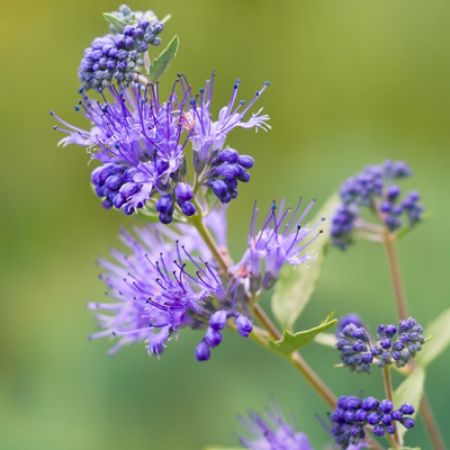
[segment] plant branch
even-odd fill
[[[384,242],[393,286],[399,319],[403,320],[408,317],[408,309],[402,281],[398,259],[395,244],[395,236],[393,235],[385,228],[384,233]],[[438,426],[433,414],[427,395],[426,396],[425,390],[420,405],[420,409],[425,426],[431,442],[435,450],[445,450],[446,448]],[[414,365],[412,365],[412,370],[414,370]]]

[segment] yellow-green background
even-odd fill
[[[83,48],[106,28],[100,14],[119,5],[111,1],[3,0],[0,18],[0,99],[1,191],[0,434],[0,450],[198,450],[211,443],[235,444],[234,431],[240,430],[236,416],[250,408],[262,408],[274,398],[288,414],[292,412],[319,450],[328,439],[315,415],[326,417],[326,407],[289,366],[241,338],[228,334],[207,365],[196,363],[192,352],[201,335],[184,331],[160,360],[148,358],[142,345],[128,348],[114,358],[106,357],[107,341],[87,342],[86,337],[94,328],[94,321],[85,308],[85,300],[102,298],[104,288],[97,278],[96,258],[116,243],[116,233],[121,225],[131,225],[134,220],[102,208],[90,189],[87,157],[81,148],[55,148],[60,135],[51,130],[50,107],[69,120],[80,120],[71,107],[78,100],[76,71]],[[240,189],[240,198],[230,207],[230,244],[237,257],[244,246],[251,202],[255,197],[266,203],[283,195],[293,202],[298,194],[323,200],[344,178],[367,164],[389,158],[407,159],[416,173],[407,186],[419,188],[433,217],[398,245],[412,313],[426,324],[449,304],[450,292],[450,178],[449,174],[450,44],[450,3],[446,0],[282,0],[278,1],[234,0],[133,1],[134,8],[152,8],[160,15],[173,13],[164,39],[177,32],[181,39],[180,53],[163,83],[169,84],[176,73],[182,70],[196,87],[217,68],[216,107],[227,100],[234,78],[242,78],[242,95],[248,98],[266,78],[273,83],[260,101],[271,116],[271,133],[236,132],[230,141],[239,149],[256,157],[252,183]],[[344,254],[334,250],[328,258],[316,294],[298,324],[308,328],[332,309],[338,314],[354,310],[362,314],[372,327],[378,322],[394,320],[393,300],[382,249],[372,244],[360,244]],[[338,393],[381,393],[381,381],[376,371],[370,378],[332,368],[338,357],[333,351],[312,346],[305,351],[305,356]],[[431,399],[449,443],[449,351],[431,367],[427,385]],[[421,424],[408,435],[408,442],[429,450]]]

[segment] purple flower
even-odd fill
[[[90,303],[89,308],[98,312],[97,318],[101,331],[91,336],[95,338],[108,336],[118,341],[108,353],[112,354],[127,344],[141,341],[146,343],[149,353],[159,355],[163,351],[167,341],[183,327],[198,328],[207,324],[215,303],[225,299],[225,291],[214,267],[203,261],[203,257],[210,257],[202,249],[195,246],[196,239],[192,229],[189,236],[187,227],[183,229],[184,244],[174,243],[171,239],[182,236],[159,225],[135,229],[136,237],[124,231],[121,236],[123,243],[131,250],[129,254],[116,250],[111,251],[114,261],[101,260],[100,264],[105,272],[100,276],[108,287],[108,295],[115,300],[110,303]],[[189,273],[186,268],[186,261],[195,267],[195,275]],[[194,257],[191,252],[199,256]]]
[[[114,301],[107,303],[90,303],[89,308],[95,311],[100,331],[93,334],[91,338],[109,337],[117,342],[108,353],[113,354],[129,343],[144,342],[150,354],[159,355],[163,352],[167,342],[183,328],[204,329],[204,334],[196,350],[196,356],[199,361],[209,360],[211,349],[219,345],[223,338],[222,331],[229,320],[235,322],[235,327],[242,336],[246,337],[251,333],[253,325],[247,316],[246,297],[238,294],[233,282],[225,285],[218,274],[209,249],[198,237],[195,228],[187,224],[181,224],[172,229],[159,224],[154,224],[141,228],[136,228],[134,235],[127,232],[121,234],[122,241],[130,252],[112,251],[113,261],[101,260],[100,264],[104,271],[101,278],[108,287],[108,294]],[[209,214],[205,223],[213,235],[220,237],[224,232],[223,207]]]
[[[317,231],[320,222],[304,229],[301,224],[313,206],[314,202],[309,203],[302,211],[302,201],[300,200],[294,210],[284,208],[284,200],[279,206],[274,202],[263,221],[262,228],[256,231],[259,210],[255,203],[251,220],[248,244],[248,248],[241,260],[234,268],[234,276],[246,283],[246,291],[253,293],[260,289],[269,289],[278,278],[281,270],[284,265],[296,266],[312,259],[312,255],[303,253],[305,249],[320,235],[321,231]]]
[[[241,436],[240,443],[248,449],[255,450],[312,450],[312,447],[306,435],[296,430],[284,420],[280,412],[276,410],[266,412],[266,418],[254,412],[250,414],[249,418],[242,418],[242,425],[253,435],[249,438]]]
[[[127,215],[145,207],[145,212],[157,213],[161,222],[168,225],[175,216],[181,220],[183,216],[193,216],[196,212],[196,201],[203,197],[202,191],[211,189],[224,204],[237,196],[238,181],[247,182],[250,178],[248,171],[253,166],[253,159],[234,150],[215,145],[219,142],[223,142],[228,132],[235,127],[247,127],[266,128],[267,116],[254,115],[247,120],[243,118],[254,102],[242,111],[234,107],[234,99],[221,113],[217,122],[212,121],[209,110],[212,83],[207,84],[208,97],[205,92],[200,96],[201,100],[197,107],[189,82],[184,76],[179,76],[175,83],[167,101],[161,101],[158,85],[148,85],[144,88],[139,84],[134,84],[131,88],[119,91],[111,86],[102,95],[102,101],[95,101],[82,92],[82,99],[75,109],[88,119],[92,125],[90,129],[84,130],[70,124],[53,114],[62,125],[54,128],[68,135],[60,141],[60,145],[76,144],[87,148],[93,158],[102,164],[93,170],[91,179],[96,195],[102,199],[104,207],[122,209]],[[194,176],[189,176],[186,146],[192,143]],[[194,184],[190,184],[189,179],[194,179]]]

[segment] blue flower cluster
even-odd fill
[[[128,5],[124,4],[119,6],[118,10],[107,14],[114,19],[115,20],[109,20],[109,32],[115,34],[122,33],[126,25],[135,25],[143,21],[147,21],[153,24],[159,22],[157,17],[154,12],[150,10],[142,11],[136,11],[131,8]]]
[[[198,361],[204,361],[209,360],[211,353],[211,349],[216,347],[221,343],[223,338],[222,331],[225,327],[228,319],[233,317],[236,328],[239,334],[244,337],[248,337],[253,328],[252,322],[244,315],[223,310],[219,310],[212,315],[209,320],[209,325],[203,339],[198,345],[196,349],[196,357]]]
[[[237,187],[238,181],[247,182],[250,180],[250,175],[247,170],[251,169],[254,164],[253,158],[247,155],[240,155],[235,149],[227,148],[220,152],[211,164],[210,172],[206,183],[211,189],[219,200],[223,203],[228,203],[233,199],[237,197],[238,193]]]
[[[163,31],[163,24],[159,22],[151,23],[146,20],[134,25],[125,25],[122,33],[108,35],[96,38],[85,51],[79,69],[79,76],[83,90],[94,89],[101,91],[115,81],[120,86],[128,86],[139,68],[144,64],[143,56],[147,50],[149,45],[159,45],[160,39],[157,35]]]
[[[415,422],[411,416],[415,411],[413,406],[409,404],[403,404],[398,409],[394,409],[394,405],[388,400],[379,400],[373,397],[360,398],[355,396],[341,396],[338,400],[337,407],[330,417],[333,424],[332,429],[332,433],[335,438],[335,442],[343,449],[347,449],[352,445],[358,445],[365,436],[365,432],[364,427],[369,426],[376,436],[383,436],[387,433],[393,435],[396,431],[396,423],[402,424],[406,429],[414,428]]]
[[[92,178],[94,188],[106,208],[116,207],[129,215],[147,206],[155,209],[162,223],[171,223],[176,211],[179,217],[190,216],[196,213],[195,203],[207,201],[206,191],[212,191],[222,203],[227,203],[238,196],[238,181],[247,182],[250,178],[248,171],[253,165],[253,159],[225,145],[226,136],[235,128],[268,129],[268,117],[257,112],[246,118],[247,113],[266,87],[266,83],[243,110],[241,102],[236,106],[237,89],[233,89],[233,94],[228,105],[221,109],[218,120],[214,121],[210,110],[214,77],[214,73],[195,102],[189,101],[195,96],[186,77],[179,75],[167,100],[163,102],[157,84],[144,87],[135,83],[122,92],[111,86],[107,89],[113,100],[108,100],[102,92],[102,103],[92,99],[82,92],[82,99],[75,109],[91,121],[92,127],[86,131],[71,125],[52,113],[63,126],[54,128],[69,134],[60,143],[64,145],[73,143],[87,148],[94,159],[100,161],[103,168],[95,169]],[[192,166],[186,160],[191,152]],[[186,151],[189,143],[192,147],[192,152]],[[191,167],[195,174],[187,173]],[[192,186],[189,180],[194,180]]]
[[[425,340],[423,328],[414,318],[409,318],[400,322],[398,326],[392,324],[384,325],[379,325],[377,329],[378,344],[372,350],[372,354],[378,358],[378,365],[381,367],[388,365],[395,364],[398,368],[403,367],[420,351]]]
[[[352,242],[352,231],[356,228],[364,228],[365,223],[361,217],[361,209],[368,209],[391,233],[406,225],[411,227],[421,220],[424,208],[420,201],[420,195],[416,192],[411,192],[402,198],[400,189],[394,181],[411,176],[411,171],[408,165],[403,162],[386,161],[380,165],[372,165],[365,168],[361,173],[347,179],[341,187],[340,192],[342,203],[336,210],[332,220],[331,232],[332,242],[343,250]]]
[[[377,366],[381,367],[394,364],[398,367],[403,367],[420,351],[425,340],[422,326],[413,318],[409,318],[400,322],[398,326],[392,324],[384,325],[379,325],[377,331],[377,342],[371,343],[369,334],[365,327],[351,322],[344,325],[337,334],[338,340],[335,347],[340,351],[340,355],[342,363],[353,371],[370,373],[372,363],[376,362]]]

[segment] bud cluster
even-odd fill
[[[403,404],[398,409],[394,409],[393,403],[386,399],[380,401],[373,397],[360,398],[355,396],[341,396],[338,400],[337,407],[330,417],[333,424],[332,429],[332,433],[335,437],[335,441],[342,449],[346,449],[351,445],[357,445],[365,436],[365,432],[364,427],[369,426],[374,434],[381,437],[387,433],[391,435],[396,434],[396,427],[397,423],[402,424],[406,429],[414,428],[415,422],[411,416],[415,411],[413,406],[409,404]]]
[[[421,220],[424,208],[420,201],[420,196],[417,192],[413,191],[402,197],[401,189],[393,181],[411,176],[411,171],[408,165],[401,161],[396,162],[386,161],[380,165],[372,165],[367,167],[360,173],[347,179],[341,187],[340,192],[342,203],[336,210],[332,220],[331,234],[333,243],[344,250],[351,242],[353,229],[360,227],[364,229],[364,222],[361,217],[362,210],[366,209],[392,233],[404,226],[412,227]]]
[[[120,86],[126,86],[130,84],[136,72],[144,63],[144,57],[149,45],[159,45],[160,39],[157,35],[163,31],[163,24],[159,22],[153,23],[142,21],[135,25],[126,25],[121,33],[95,38],[91,45],[85,51],[79,69],[79,76],[83,90],[95,89],[101,91],[114,81]]]
[[[390,324],[386,325],[379,325],[377,329],[377,342],[371,342],[369,333],[365,327],[351,322],[344,325],[337,334],[338,339],[336,346],[340,353],[342,363],[353,371],[360,372],[370,372],[371,365],[375,362],[379,368],[388,365],[394,365],[399,368],[405,366],[411,359],[415,357],[417,352],[421,350],[425,339],[422,326],[412,317],[402,321],[397,325]]]
[[[223,338],[222,331],[224,329],[229,318],[234,318],[236,328],[239,334],[244,337],[248,337],[253,328],[253,325],[249,319],[244,315],[223,310],[219,310],[212,315],[209,320],[209,327],[208,327],[204,337],[198,345],[196,349],[196,357],[198,361],[204,361],[209,360],[211,353],[211,349],[216,347],[221,343]]]

